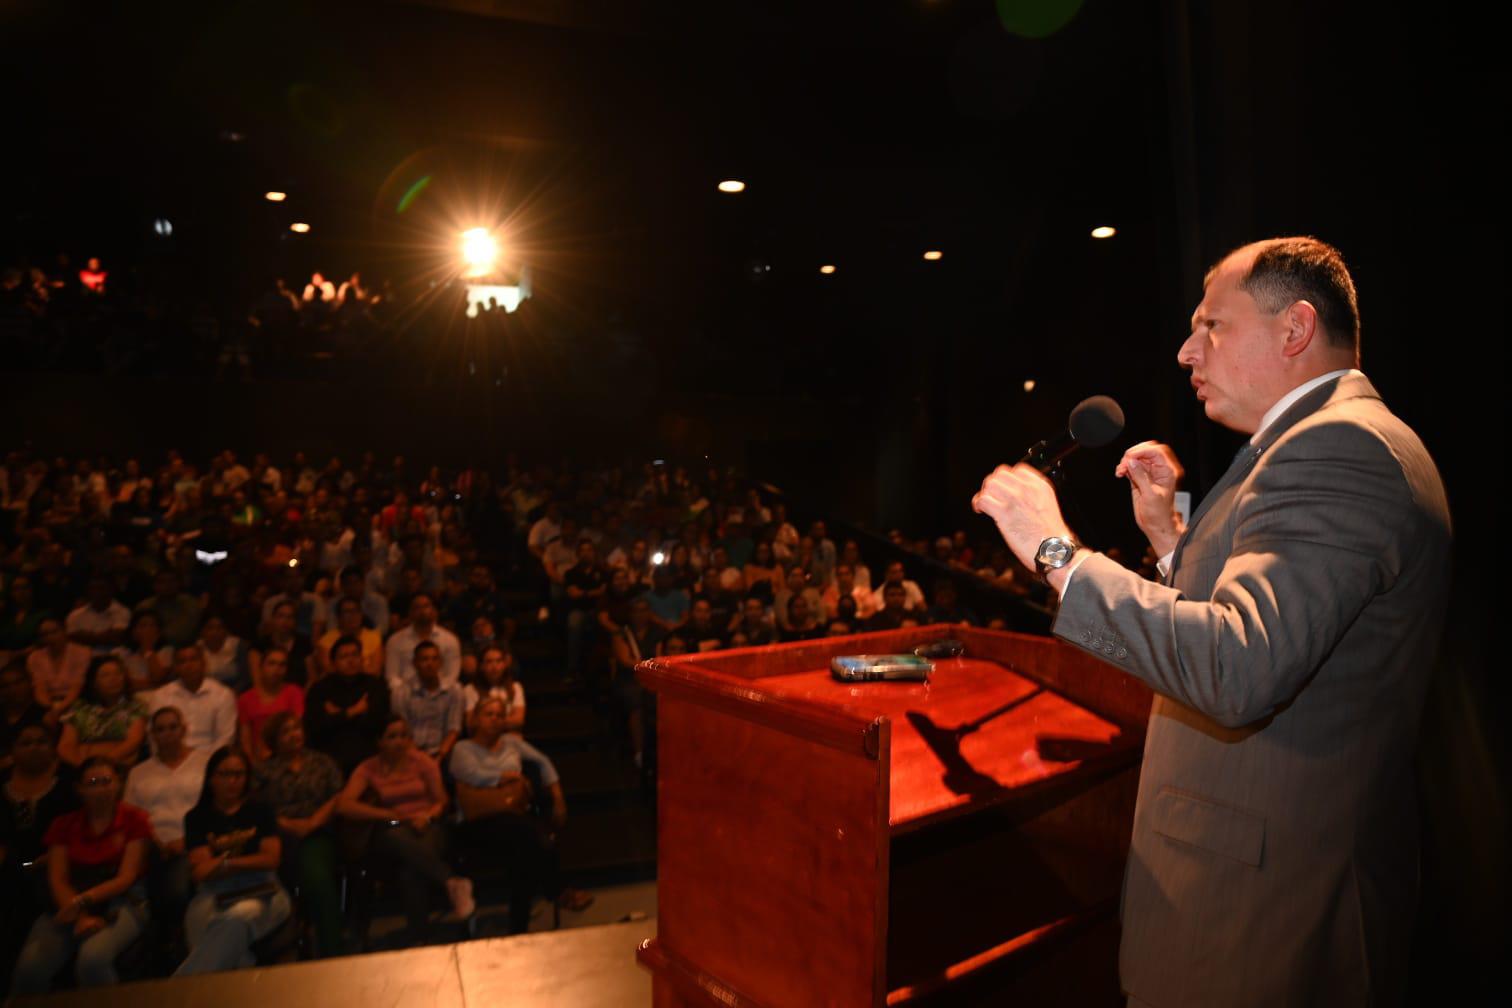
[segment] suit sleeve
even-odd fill
[[[1401,537],[1411,496],[1399,464],[1384,443],[1367,428],[1343,421],[1315,426],[1272,447],[1237,502],[1233,545],[1208,600],[1189,599],[1178,589],[1145,580],[1096,553],[1075,570],[1055,622],[1053,633],[1140,678],[1155,690],[1234,728],[1262,719],[1295,696],[1345,634],[1371,598],[1391,587],[1401,568]]]

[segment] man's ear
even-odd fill
[[[1318,317],[1316,308],[1308,301],[1304,299],[1292,303],[1283,313],[1285,332],[1282,347],[1283,356],[1294,359],[1304,353],[1318,335]]]

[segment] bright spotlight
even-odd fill
[[[1113,237],[1116,233],[1115,227],[1105,225],[1093,228],[1090,233],[1094,239],[1104,239]]]
[[[735,179],[727,179],[718,183],[718,187],[719,191],[732,194],[743,192],[746,187],[745,182]]]
[[[938,250],[928,250],[923,253],[923,259],[927,261],[937,261],[943,259],[943,252]]]
[[[462,258],[466,268],[464,275],[471,277],[483,276],[492,272],[499,257],[500,251],[497,239],[486,228],[478,227],[462,232]]]
[[[160,237],[166,238],[172,236],[174,230],[171,221],[166,218],[155,218],[153,225],[153,231]]]
[[[1023,388],[1026,393],[1032,393],[1036,386],[1036,381],[1032,379],[1028,379],[1023,382]]]
[[[287,198],[287,193],[279,191],[269,191],[265,193],[265,200],[272,202],[284,202]]]
[[[290,225],[290,229],[292,232],[301,234],[308,233],[311,229],[310,224],[303,222],[295,222]]]
[[[829,275],[836,272],[836,267],[831,264],[826,264],[821,266],[819,270],[822,274]]]
[[[657,551],[651,556],[651,561],[654,566],[661,566],[666,562],[667,558],[663,552]]]

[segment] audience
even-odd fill
[[[512,929],[528,927],[531,896],[544,894],[571,908],[592,898],[559,885],[554,844],[567,808],[555,766],[525,740],[525,694],[510,638],[530,632],[532,659],[600,691],[603,674],[628,755],[649,774],[655,757],[655,709],[633,673],[643,659],[932,621],[976,622],[956,583],[973,575],[1023,591],[1005,551],[957,536],[906,568],[931,573],[928,601],[889,548],[886,579],[874,588],[855,539],[837,551],[822,520],[800,536],[785,507],[718,470],[522,468],[446,472],[376,458],[278,464],[259,453],[248,466],[227,450],[200,465],[173,451],[156,467],[139,460],[40,460],[15,451],[0,460],[0,584],[0,769],[5,775],[0,864],[13,899],[0,950],[8,964],[31,927],[25,989],[45,989],[76,945],[88,945],[78,976],[102,983],[151,910],[154,946],[143,963],[179,963],[184,973],[245,965],[255,941],[287,914],[294,891],[320,956],[344,951],[338,880],[356,865],[391,865],[414,938],[435,898],[445,892],[454,919],[472,915],[471,884],[447,860],[445,765],[454,779],[463,835],[481,838],[482,867],[509,867]],[[89,892],[69,921],[107,919],[106,937],[39,927],[36,917],[60,921],[59,889],[36,863],[48,831],[82,796],[96,809],[142,809],[141,858],[128,863],[130,812],[66,837],[88,861],[100,836],[119,837],[123,856],[68,884],[65,901]],[[373,835],[364,858],[340,840],[359,827]],[[179,932],[189,940],[188,958],[173,954]],[[223,775],[205,775],[212,752]],[[71,766],[85,768],[76,794]],[[123,888],[96,885],[132,876]]]

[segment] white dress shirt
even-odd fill
[[[157,841],[164,843],[182,839],[184,832],[184,816],[198,801],[201,796],[206,766],[212,750],[194,747],[177,767],[170,767],[155,755],[132,768],[127,779],[124,801],[145,811],[149,816]]]
[[[458,636],[435,623],[428,635],[420,635],[412,624],[390,636],[385,646],[385,673],[391,692],[397,695],[401,690],[417,685],[419,681],[413,662],[414,649],[424,639],[436,644],[440,651],[442,662],[440,681],[443,685],[458,685],[460,681],[461,654]]]
[[[235,738],[237,723],[236,697],[233,690],[206,675],[197,691],[192,692],[177,678],[152,691],[148,712],[152,713],[169,706],[177,708],[183,716],[186,727],[185,745],[212,752],[219,747],[232,744]]]

